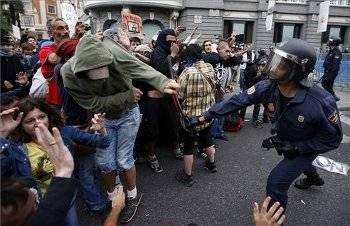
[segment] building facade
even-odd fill
[[[61,11],[60,2],[68,2],[74,5],[77,12],[81,11],[82,13],[83,4],[82,0],[69,0],[65,1],[59,0],[20,0],[23,2],[25,13],[20,15],[21,25],[22,29],[26,30],[27,29],[33,31],[37,33],[39,39],[48,38],[46,26],[47,20],[54,18],[61,17]]]
[[[265,23],[267,14],[268,0],[164,0],[160,1],[142,0],[84,0],[84,12],[89,15],[90,21],[95,31],[102,30],[103,22],[109,19],[119,19],[123,10],[136,14],[142,17],[144,25],[145,41],[147,41],[159,30],[165,27],[174,27],[177,25],[188,27],[185,35],[190,33],[196,27],[198,27],[198,31],[201,35],[200,42],[207,39],[215,40],[228,37],[233,31],[240,36],[239,41],[246,43],[254,43],[256,48],[265,48],[275,45],[291,37],[301,38],[311,43],[314,47],[319,48],[325,45],[329,36],[334,35],[338,36],[342,38],[343,46],[350,46],[350,0],[332,0],[329,14],[328,27],[327,32],[317,33],[318,16],[320,0],[277,0],[273,12],[274,17],[271,31],[266,31]]]

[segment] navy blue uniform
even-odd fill
[[[290,184],[303,172],[307,175],[312,175],[316,173],[316,169],[312,165],[312,161],[316,158],[318,154],[326,152],[336,148],[340,145],[342,138],[342,130],[337,108],[334,97],[317,86],[309,88],[300,87],[293,99],[288,102],[283,111],[281,111],[280,94],[277,84],[267,80],[258,83],[254,86],[240,94],[227,99],[220,103],[215,105],[203,115],[208,120],[214,117],[226,115],[253,104],[262,103],[267,110],[268,116],[276,131],[279,138],[288,141],[298,149],[300,155],[293,159],[284,158],[270,173],[267,183],[267,194],[275,201],[279,201],[284,208],[287,206],[287,194]]]
[[[324,89],[325,89],[334,96],[335,96],[333,89],[333,85],[337,75],[339,71],[340,65],[342,59],[342,55],[339,49],[335,47],[335,49],[329,51],[324,61],[323,68],[324,66],[324,74],[322,78],[322,85]]]

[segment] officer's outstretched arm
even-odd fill
[[[343,136],[342,131],[341,124],[339,116],[337,107],[334,99],[332,96],[328,96],[323,102],[319,109],[316,110],[319,112],[319,118],[317,124],[318,127],[315,136],[311,139],[295,142],[295,146],[297,147],[299,152],[304,153],[323,153],[337,148],[340,144]]]
[[[258,83],[250,88],[239,94],[235,95],[230,98],[226,99],[221,102],[216,104],[207,111],[203,115],[206,121],[210,121],[213,118],[217,116],[222,116],[227,115],[233,112],[235,112],[242,108],[249,106],[253,104],[261,103],[265,100],[266,93],[270,88],[272,84],[269,80],[265,80]]]

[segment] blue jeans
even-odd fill
[[[139,106],[130,109],[126,112],[118,119],[105,119],[105,126],[107,130],[107,134],[110,141],[110,145],[104,149],[100,149],[98,148],[95,154],[95,158],[97,166],[103,173],[109,173],[116,170],[123,171],[131,169],[134,165],[133,150],[138,130],[142,117],[139,110]]]
[[[288,190],[293,181],[297,178],[303,173],[311,176],[317,174],[316,168],[312,165],[312,161],[316,158],[318,154],[310,154],[306,155],[301,155],[291,160],[285,158],[280,162],[277,165],[271,172],[268,178],[266,190],[267,191],[267,195],[271,197],[272,201],[271,203],[278,201],[280,202],[282,207],[283,206],[285,210],[287,205],[288,199]]]
[[[86,154],[88,155],[78,156],[76,159],[79,175],[80,188],[84,199],[89,210],[94,211],[103,211],[106,207],[106,200],[101,191],[101,187],[96,174],[96,169],[95,165],[94,154]]]
[[[224,135],[224,122],[225,118],[222,116],[220,117],[216,117],[214,120],[212,128],[211,133],[214,138],[216,137],[220,137],[220,136]]]

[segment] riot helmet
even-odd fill
[[[295,81],[305,86],[312,86],[307,80],[308,75],[313,71],[316,61],[316,53],[313,47],[303,40],[299,39],[291,39],[287,41],[282,43],[271,52],[269,58],[268,62],[265,68],[266,73],[269,75],[270,79],[279,83],[284,83],[290,81]]]
[[[328,44],[330,46],[339,46],[340,42],[341,44],[341,40],[340,38],[335,36],[331,36],[329,39]]]

